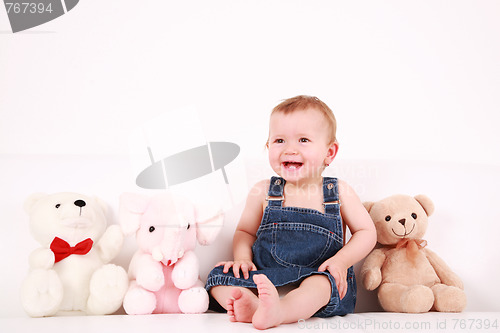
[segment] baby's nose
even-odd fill
[[[292,145],[288,145],[285,150],[285,153],[288,154],[297,154],[297,149]]]

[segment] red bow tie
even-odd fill
[[[82,255],[86,254],[92,249],[93,241],[89,238],[88,238],[72,247],[65,241],[57,237],[55,237],[50,246],[50,250],[51,249],[55,256],[55,263],[60,261],[73,254]]]

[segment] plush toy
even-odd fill
[[[376,249],[366,258],[361,270],[362,281],[367,290],[375,290],[378,286],[378,298],[383,310],[393,312],[420,313],[432,310],[447,312],[460,312],[466,307],[466,296],[463,290],[463,284],[459,277],[448,267],[444,261],[426,247],[426,241],[421,239],[426,231],[428,223],[428,217],[434,212],[434,206],[431,200],[425,195],[418,195],[414,197],[403,195],[394,195],[377,202],[368,202],[364,204],[375,224],[378,242],[383,246]]]
[[[21,292],[22,305],[29,315],[35,317],[49,316],[70,311],[75,311],[96,315],[113,313],[120,307],[128,285],[127,274],[123,268],[109,263],[120,251],[123,241],[123,235],[118,225],[107,226],[104,204],[98,199],[75,193],[57,193],[55,194],[33,194],[25,202],[24,207],[30,218],[30,229],[34,238],[40,243],[41,247],[32,252],[29,258],[30,270],[22,285]]]
[[[125,234],[131,234],[135,232],[139,250],[133,256],[129,268],[130,287],[124,299],[123,305],[127,314],[176,313],[201,313],[206,311],[208,307],[208,295],[199,277],[199,262],[193,250],[197,241],[203,245],[207,245],[215,239],[222,225],[223,215],[214,209],[201,209],[190,202],[168,192],[164,192],[153,197],[149,197],[131,193],[123,193],[120,199],[119,219]]]

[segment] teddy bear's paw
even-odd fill
[[[155,310],[156,306],[156,297],[153,293],[142,288],[138,286],[136,282],[134,281],[127,292],[123,301],[123,306],[126,313],[130,315],[134,315],[151,314]]]
[[[30,254],[29,261],[30,267],[34,269],[42,269],[47,270],[53,268],[55,260],[54,252],[47,248],[40,248],[35,250]]]
[[[32,271],[31,271],[24,281],[21,290],[21,301],[26,312],[33,317],[53,316],[58,310],[63,297],[63,288],[60,280],[56,272],[52,270],[37,269]]]
[[[433,293],[431,289],[422,285],[418,285],[409,287],[406,292],[401,295],[402,312],[409,313],[422,313],[427,312],[431,309],[434,302],[434,297]]]
[[[414,313],[420,313],[429,311],[434,303],[434,297],[431,289],[422,285],[408,286],[395,283],[384,283],[379,288],[378,297],[381,305],[385,311],[393,312]]]
[[[441,284],[439,284],[432,287],[435,299],[434,306],[434,310],[442,312],[460,312],[464,310],[466,305],[466,297],[465,292],[461,289],[453,286],[449,286]]]
[[[179,296],[178,303],[181,312],[186,313],[202,313],[207,311],[209,302],[208,292],[202,287],[195,287],[185,290],[183,290]]]
[[[112,264],[108,264],[98,269],[93,275],[90,281],[90,294],[87,305],[88,312],[95,314],[109,314],[115,312],[121,305],[123,299],[128,287],[128,278],[127,274],[123,268]]]
[[[365,271],[362,278],[363,280],[363,285],[366,289],[370,291],[376,289],[380,284],[381,283],[382,277],[380,269],[372,269]]]
[[[101,254],[101,256],[104,262],[108,262],[114,258],[119,252],[122,247],[124,239],[123,233],[118,225],[112,225],[107,228],[105,232],[99,241],[99,247]]]

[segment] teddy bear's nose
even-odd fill
[[[86,205],[85,201],[81,200],[77,200],[73,203],[77,206],[81,208],[85,206]]]
[[[404,226],[405,226],[405,221],[407,221],[403,218],[404,219],[400,219],[398,222]]]

